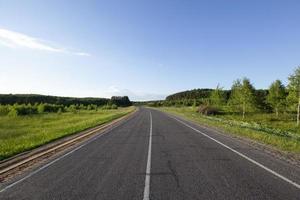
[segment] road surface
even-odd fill
[[[141,108],[134,116],[119,126],[99,137],[93,139],[64,156],[51,161],[46,165],[22,175],[11,181],[0,186],[0,199],[28,199],[32,200],[55,199],[113,199],[136,200],[148,199],[155,200],[160,199],[164,200],[201,199],[280,199],[284,200],[295,199],[300,199],[300,169],[248,145],[240,141],[173,116],[151,109]]]

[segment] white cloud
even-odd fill
[[[130,100],[135,101],[141,101],[158,100],[164,100],[167,95],[151,93],[133,92],[131,90],[125,89],[120,88],[115,86],[111,86],[104,92],[104,96],[109,98],[112,96],[129,96]]]
[[[89,56],[91,55],[85,52],[80,52],[72,51],[68,49],[57,47],[47,44],[43,41],[39,39],[20,33],[12,31],[5,29],[0,29],[0,45],[3,45],[7,47],[13,48],[22,47],[31,49],[47,51],[61,53],[65,53],[72,54],[80,56]]]

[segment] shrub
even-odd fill
[[[103,111],[104,110],[116,109],[119,107],[115,104],[108,104],[104,106],[102,106]]]
[[[33,114],[37,113],[37,107],[35,106],[30,105],[32,104],[24,104],[18,105],[20,104],[15,104],[11,107],[14,108],[18,113],[18,115],[26,115]]]
[[[57,112],[59,114],[63,113],[62,112],[62,108],[59,108]]]
[[[216,108],[206,105],[200,105],[198,108],[198,112],[205,115],[215,115],[220,113],[220,111]]]
[[[80,110],[85,110],[87,108],[82,104],[80,104],[79,107]]]
[[[111,105],[108,104],[103,106],[102,107],[103,110],[107,110],[111,109]]]
[[[77,111],[77,110],[75,105],[71,105],[68,107],[68,111],[71,112],[76,113]]]
[[[88,105],[87,108],[87,110],[92,110],[92,109],[91,105]]]
[[[111,109],[118,109],[118,106],[116,104],[112,104],[111,107]]]
[[[9,112],[9,107],[5,105],[0,105],[0,115],[7,115]]]
[[[8,115],[10,117],[17,117],[18,115],[18,111],[13,107],[12,107],[9,112]]]
[[[38,113],[44,113],[45,109],[45,105],[41,103],[41,104],[38,105],[37,108]]]

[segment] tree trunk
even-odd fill
[[[243,121],[245,117],[245,103],[243,103]]]
[[[279,115],[279,114],[277,106],[275,109],[276,115],[277,119]]]
[[[300,96],[299,98],[297,112],[297,126],[299,126],[299,122],[300,118],[299,120],[300,114]]]

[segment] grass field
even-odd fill
[[[251,114],[247,115],[243,122],[240,115],[228,114],[219,115],[211,117],[201,115],[194,110],[190,107],[183,107],[179,108],[171,107],[162,107],[161,110],[182,116],[193,121],[197,123],[214,127],[225,132],[241,136],[255,140],[265,144],[271,145],[277,149],[298,154],[300,153],[300,128],[296,126],[295,121],[293,115],[285,115],[278,118],[273,114],[259,114],[261,113]]]
[[[122,116],[134,110],[134,107],[129,107],[127,108],[121,108],[114,110],[106,110],[90,111],[84,110],[77,113],[70,112],[64,113],[55,113],[39,114],[24,116],[20,116],[12,118],[5,116],[0,116],[0,160],[4,159],[17,154],[37,147],[59,138],[78,132],[91,127],[106,123]]]

